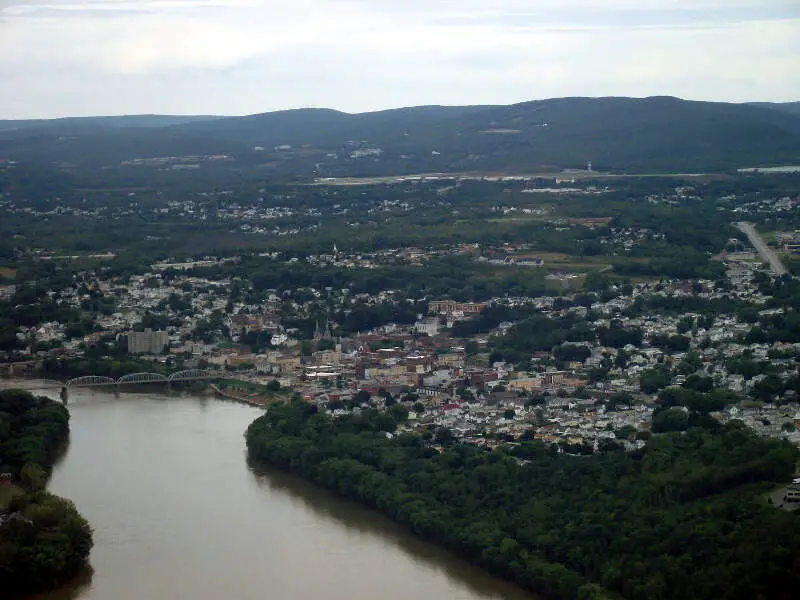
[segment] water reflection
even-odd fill
[[[446,550],[415,537],[398,524],[377,512],[367,509],[292,474],[254,464],[248,457],[248,465],[258,484],[274,493],[285,494],[314,514],[315,519],[346,527],[372,539],[395,546],[404,552],[420,567],[433,570],[444,575],[451,583],[466,585],[473,594],[482,598],[504,598],[508,600],[533,600],[533,596],[521,588],[509,582],[502,581],[475,567]]]
[[[86,594],[91,587],[94,571],[92,567],[87,565],[78,575],[58,590],[29,597],[28,600],[77,600]]]

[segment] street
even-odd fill
[[[769,248],[764,240],[756,230],[752,223],[744,222],[739,222],[737,225],[740,230],[747,235],[750,242],[756,249],[759,253],[764,261],[768,263],[775,274],[779,276],[786,274],[788,272],[772,249]]]

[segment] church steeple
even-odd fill
[[[332,337],[329,320],[326,319],[326,323],[325,330],[323,335],[323,339],[332,339]]]

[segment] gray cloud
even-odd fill
[[[692,98],[730,100],[788,100],[800,97],[800,41],[800,6],[793,0],[610,0],[495,0],[403,0],[111,0],[0,0],[0,118],[149,112],[238,114],[307,105],[326,106],[355,111],[425,103],[495,103],[564,95],[675,95]]]

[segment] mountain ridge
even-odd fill
[[[200,155],[229,153],[245,167],[266,163],[299,175],[394,174],[413,172],[495,169],[581,168],[589,161],[606,170],[654,172],[719,170],[800,161],[800,103],[727,103],[684,100],[670,96],[636,98],[614,97],[569,97],[527,101],[509,105],[419,106],[355,113],[319,108],[302,108],[230,117],[141,115],[32,122],[13,128],[9,121],[0,121],[0,158],[100,165],[150,156]]]

